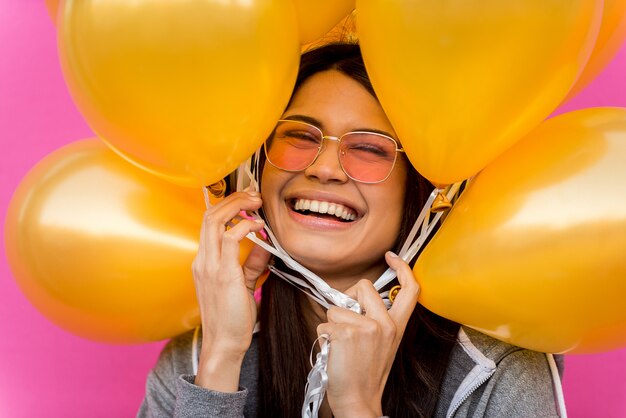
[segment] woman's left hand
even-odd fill
[[[383,391],[399,345],[410,317],[417,303],[419,288],[410,267],[399,257],[389,252],[385,255],[388,265],[397,272],[398,279],[402,288],[395,298],[392,308],[388,311],[378,293],[369,280],[361,280],[346,293],[358,301],[365,313],[361,315],[343,308],[331,307],[327,313],[327,323],[320,324],[317,329],[318,336],[324,334],[328,335],[330,346],[327,372],[328,376],[327,394],[329,405],[335,417],[379,417],[383,415],[381,403]]]

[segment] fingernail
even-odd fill
[[[256,219],[253,221],[259,224],[264,224],[264,220],[260,219]]]
[[[391,251],[387,251],[387,255],[393,258],[398,258],[399,256],[393,252]]]

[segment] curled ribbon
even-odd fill
[[[312,418],[317,417],[327,388],[328,382],[327,368],[330,346],[329,335],[323,334],[317,338],[313,344],[310,355],[310,361],[312,368],[308,375],[305,390],[305,396],[302,412],[302,418]],[[320,352],[317,354],[315,364],[312,360],[312,356],[315,345],[321,338],[322,340]]]

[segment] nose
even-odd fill
[[[339,147],[338,137],[325,136],[322,145],[322,149],[314,163],[305,170],[304,174],[309,178],[315,179],[322,183],[344,183],[350,179],[343,170],[340,164],[338,155]]]

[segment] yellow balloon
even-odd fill
[[[295,10],[293,3],[280,0],[225,1],[217,0],[180,1],[124,0],[65,0],[58,26],[59,51],[65,78],[76,104],[94,131],[122,156],[149,171],[180,185],[197,186],[214,183],[232,171],[262,144],[285,108],[293,88],[299,61],[299,44]]]
[[[592,108],[562,115],[544,123],[478,174],[457,202],[440,229],[417,261],[414,271],[422,286],[421,302],[432,311],[510,343],[540,351],[564,353],[584,353],[604,351],[626,346],[626,311],[624,303],[626,288],[626,108]]]
[[[305,45],[317,40],[327,33],[354,9],[356,0],[294,0],[296,8],[301,44]]]
[[[592,53],[581,75],[565,100],[575,96],[590,83],[593,79],[597,77],[607,64],[611,61],[626,39],[626,0],[604,0],[604,7],[601,28]]]
[[[205,206],[201,191],[178,187],[136,168],[120,158],[98,140],[83,140],[57,150],[36,165],[20,184],[11,201],[5,225],[5,245],[10,267],[20,288],[30,302],[48,319],[68,331],[92,340],[119,343],[154,341],[173,336],[192,328],[200,323],[190,265],[197,251],[199,232]],[[242,260],[246,257],[252,245],[246,241],[242,245]]]
[[[584,67],[598,32],[602,10],[602,0],[524,0],[516,1],[486,0],[478,2],[415,0],[358,0],[357,5],[359,35],[366,65],[375,90],[413,165],[426,177],[436,184],[449,184],[472,176],[543,120],[562,101]]]

